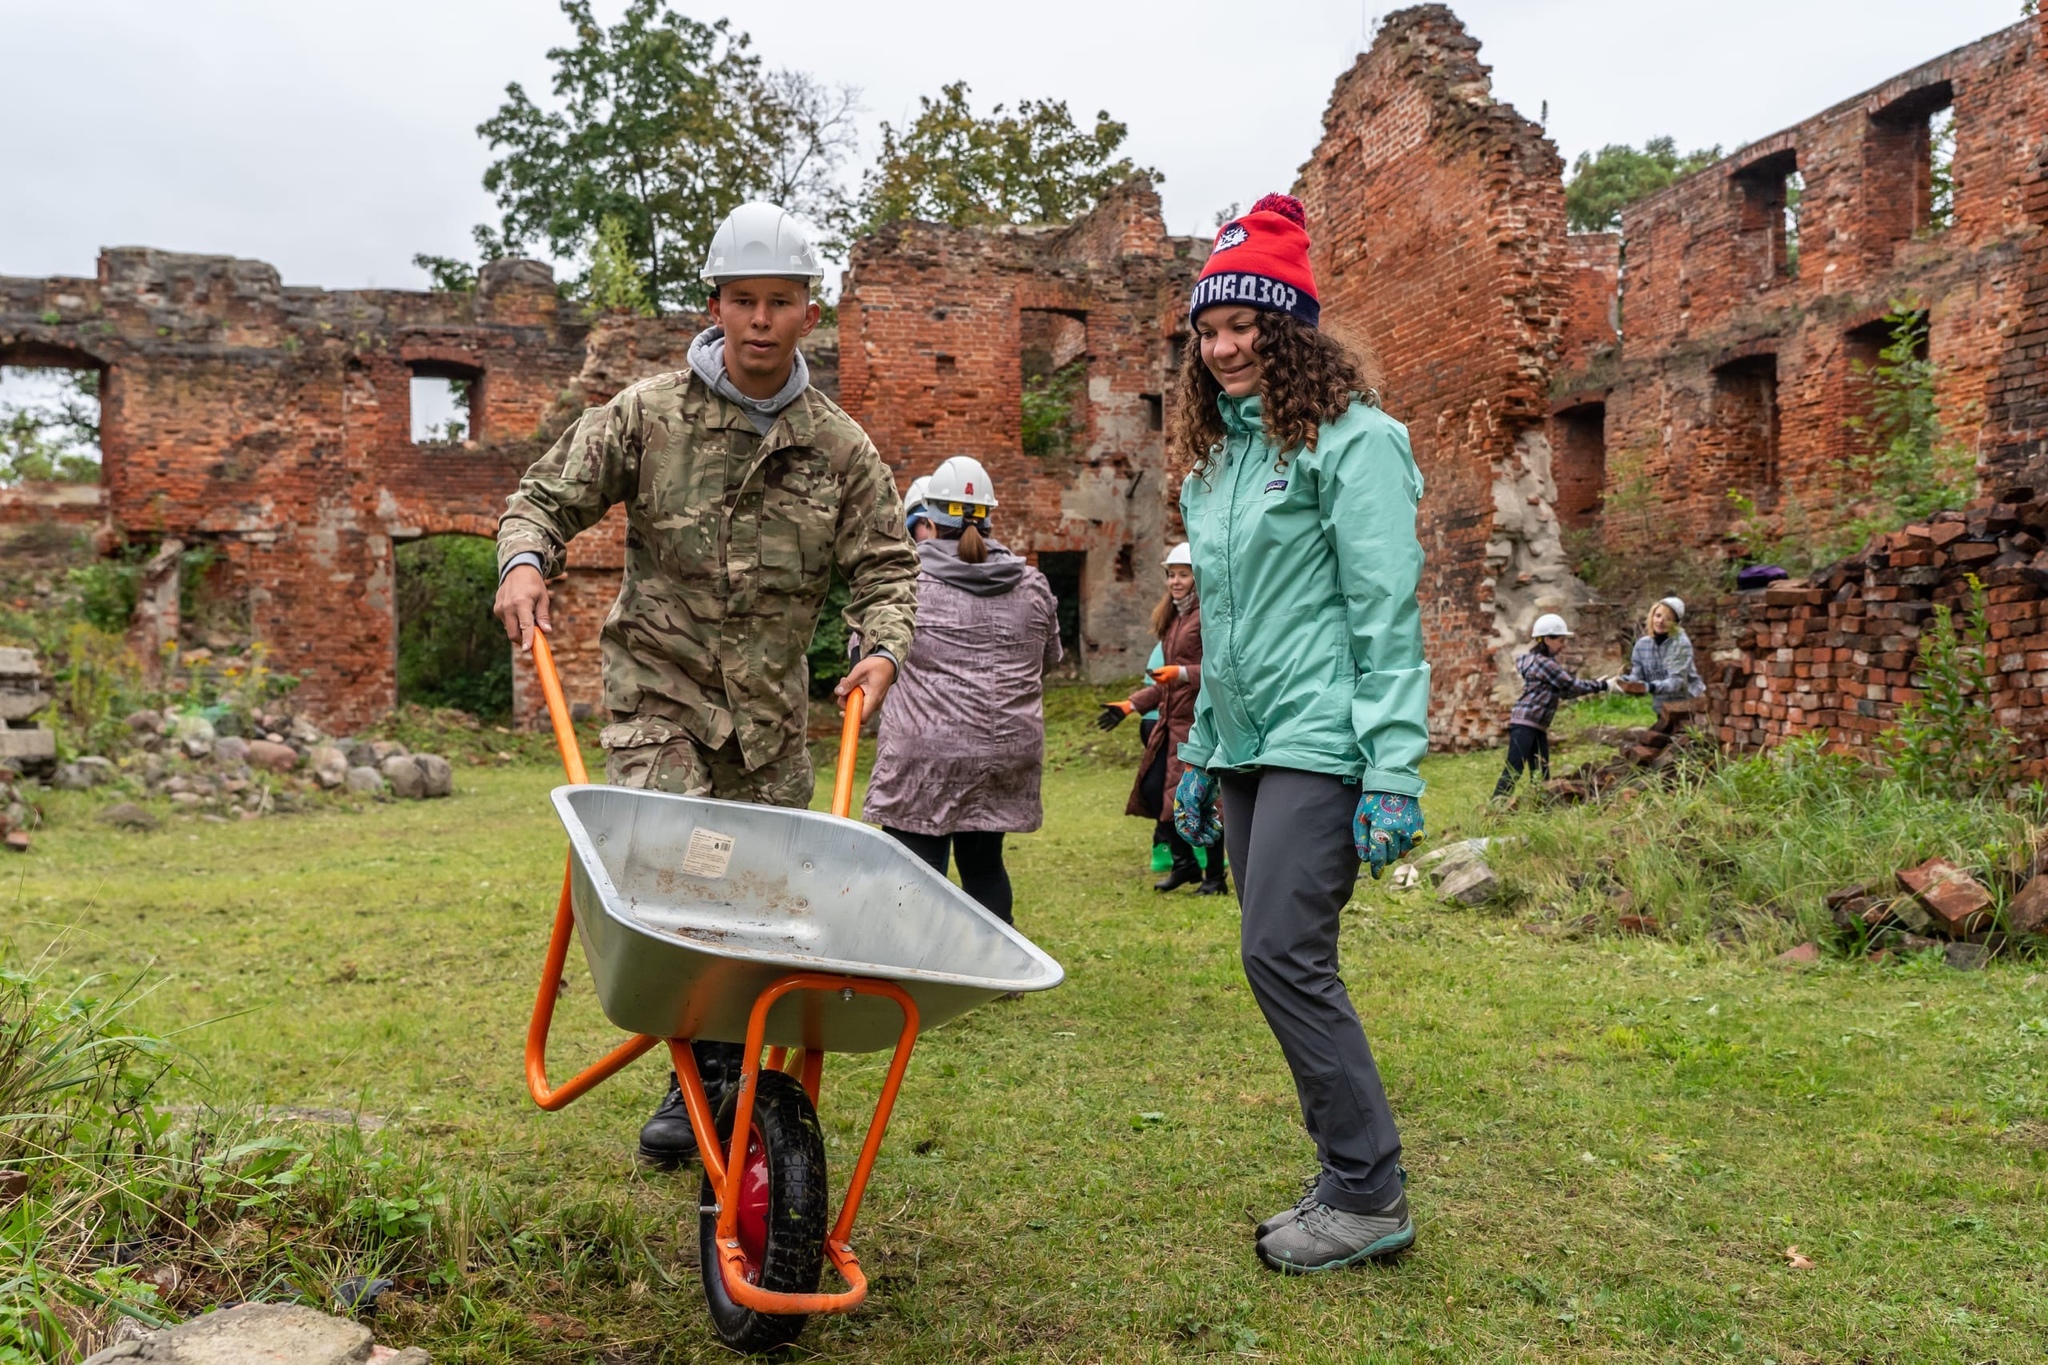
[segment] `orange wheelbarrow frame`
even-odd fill
[[[719,1198],[716,1234],[721,1279],[731,1301],[746,1308],[775,1315],[849,1312],[865,1299],[869,1285],[849,1239],[902,1082],[920,1026],[916,1004],[902,988],[888,981],[819,972],[795,972],[777,978],[756,997],[750,1014],[730,1146],[721,1146],[709,1100],[687,1038],[637,1034],[556,1089],[547,1080],[546,1049],[556,1001],[575,925],[567,866],[526,1040],[525,1065],[528,1089],[538,1107],[550,1112],[562,1109],[658,1045],[666,1042],[705,1170]],[[767,1013],[782,996],[801,991],[879,996],[894,1000],[903,1013],[903,1025],[854,1171],[825,1245],[826,1256],[848,1287],[837,1293],[790,1294],[765,1290],[744,1278],[744,1255],[738,1235],[739,1190],[760,1072]],[[589,782],[547,638],[536,629],[532,646],[535,666],[568,782],[579,785]],[[831,813],[850,819],[863,696],[856,688],[848,695],[835,772]],[[820,1095],[824,1056],[818,1050],[769,1048],[765,1065],[797,1076],[815,1107]]]

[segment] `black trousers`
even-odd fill
[[[1493,794],[1496,800],[1510,795],[1525,770],[1534,771],[1538,782],[1546,781],[1550,778],[1548,731],[1527,725],[1511,724],[1509,728],[1506,762]]]
[[[1250,986],[1292,1072],[1305,1124],[1322,1168],[1316,1197],[1342,1212],[1369,1212],[1384,1208],[1397,1196],[1400,1140],[1369,1044],[1337,966],[1340,913],[1352,894],[1360,864],[1351,833],[1359,789],[1331,775],[1272,768],[1219,774],[1225,837],[1241,909],[1241,958]]]
[[[948,869],[949,853],[958,860],[962,890],[1005,923],[1012,923],[1013,891],[1003,860],[1003,832],[966,831],[937,836],[912,833],[884,825],[884,832],[900,841],[944,876]]]

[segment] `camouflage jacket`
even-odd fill
[[[735,733],[749,769],[783,756],[804,743],[809,678],[806,655],[834,566],[850,587],[846,621],[872,649],[907,658],[915,613],[918,565],[891,472],[858,424],[813,387],[780,413],[766,435],[758,435],[743,413],[686,370],[638,382],[601,407],[591,408],[523,477],[497,527],[499,569],[518,553],[538,553],[548,578],[563,572],[567,542],[620,501],[629,507],[624,580],[600,635],[606,706],[616,722],[603,736],[607,749],[665,742],[685,735],[713,749]]]

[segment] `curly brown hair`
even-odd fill
[[[1377,404],[1370,354],[1361,359],[1352,346],[1283,312],[1260,310],[1256,345],[1262,360],[1259,389],[1266,438],[1281,453],[1275,468],[1285,466],[1287,453],[1299,448],[1314,449],[1319,426],[1340,417],[1358,395],[1369,404]],[[1208,476],[1211,458],[1225,435],[1216,400],[1222,389],[1201,357],[1199,333],[1190,333],[1181,363],[1171,453],[1177,465],[1196,478]]]

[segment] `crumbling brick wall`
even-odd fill
[[[1151,645],[1148,616],[1164,587],[1161,560],[1178,523],[1169,501],[1178,488],[1165,465],[1164,422],[1185,327],[1186,300],[1209,244],[1167,235],[1155,191],[1140,179],[1112,192],[1092,213],[1070,226],[965,229],[924,222],[895,223],[855,246],[840,305],[842,402],[867,430],[904,485],[953,455],[972,455],[988,468],[1001,500],[993,522],[997,538],[1043,566],[1047,555],[1080,556],[1079,672],[1088,679],[1125,679],[1140,672]],[[1020,426],[1027,365],[1043,375],[1082,365],[1072,413],[1073,431],[1064,451],[1026,455]]]
[[[1812,583],[1789,582],[1722,601],[1710,623],[1689,622],[1709,686],[1708,705],[1724,747],[1737,752],[1760,749],[1817,729],[1828,735],[1830,747],[1875,762],[1882,758],[1880,738],[1927,682],[1917,663],[1924,631],[1936,621],[1936,606],[1948,607],[1959,632],[1966,626],[1974,580],[1985,588],[1993,714],[2012,735],[2022,777],[2048,777],[2048,555],[2041,550],[2048,533],[2048,501],[2025,488],[2007,491],[2013,502],[1980,501],[1877,539]]]
[[[1367,52],[1338,81],[1325,113],[1323,136],[1295,186],[1307,207],[1326,326],[1371,344],[1384,371],[1382,404],[1406,425],[1427,485],[1420,527],[1427,559],[1421,595],[1433,680],[1432,737],[1451,747],[1495,740],[1505,725],[1513,649],[1541,611],[1568,610],[1586,597],[1562,553],[1552,469],[1548,392],[1575,292],[1564,224],[1561,160],[1539,127],[1494,98],[1478,45],[1445,5],[1424,5],[1389,14]]]
[[[1615,358],[1572,364],[1554,380],[1559,397],[1581,402],[1592,392],[1605,403],[1605,461],[1611,477],[1649,477],[1663,506],[1651,539],[1719,555],[1739,513],[1731,491],[1796,525],[1824,528],[1847,513],[1861,486],[1842,466],[1864,440],[1851,421],[1869,412],[1869,386],[1857,369],[1875,362],[1894,303],[1927,310],[1930,356],[1941,368],[1939,402],[1950,433],[1978,453],[1986,486],[2028,478],[2042,459],[2038,375],[2044,348],[2040,239],[2048,195],[2024,189],[2041,178],[2048,99],[2042,20],[2031,19],[1927,63],[1743,149],[1624,210],[1624,340]],[[1955,117],[1953,216],[1944,229],[1930,219],[1929,119],[1945,108]],[[1785,181],[1795,170],[1802,181],[1795,232],[1787,233]],[[1611,537],[1647,534],[1634,522],[1609,528]]]
[[[178,635],[176,549],[209,544],[219,555],[218,580],[239,599],[250,633],[270,647],[273,665],[304,678],[295,699],[325,725],[353,729],[395,703],[394,541],[435,534],[492,535],[506,494],[569,413],[678,358],[699,323],[687,318],[591,329],[561,307],[547,266],[522,260],[488,264],[473,294],[289,288],[262,262],[125,247],[102,252],[96,279],[0,278],[0,364],[53,365],[101,371],[102,496],[110,535],[159,548],[145,574],[142,654]],[[594,641],[623,557],[615,518],[575,541],[555,615],[573,699],[597,701]],[[473,379],[472,434],[462,443],[413,443],[409,394],[415,373]]]

